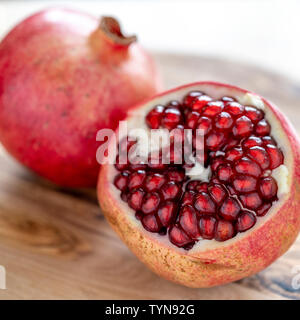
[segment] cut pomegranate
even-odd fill
[[[147,230],[165,235],[165,228],[169,229],[169,235],[171,242],[179,247],[190,248],[193,243],[201,238],[223,241],[234,237],[236,232],[243,232],[251,228],[256,222],[255,213],[259,216],[265,215],[276,198],[278,189],[276,181],[270,176],[270,171],[282,164],[284,159],[281,151],[276,145],[274,138],[269,136],[270,126],[266,120],[264,112],[253,106],[243,106],[232,98],[224,97],[220,100],[214,100],[209,96],[199,91],[193,91],[185,96],[183,102],[173,100],[164,105],[159,104],[149,111],[144,120],[150,129],[166,128],[170,130],[176,128],[176,132],[172,131],[169,158],[171,165],[163,164],[161,159],[157,164],[148,164],[142,163],[117,165],[116,168],[119,172],[114,179],[114,184],[122,193],[122,199],[128,202],[129,206],[138,211],[137,215]],[[210,165],[212,172],[209,183],[197,180],[192,180],[185,183],[189,179],[186,169],[194,167],[184,162],[180,165],[174,165],[178,160],[182,161],[182,154],[174,146],[175,141],[184,142],[185,138],[183,129],[202,129],[203,136],[193,136],[192,150],[203,150],[203,156],[197,156],[198,162],[201,158],[204,163]],[[128,139],[124,139],[122,149],[128,150]],[[129,145],[135,145],[136,141]]]
[[[122,191],[122,199],[128,202],[130,207],[141,212],[141,221],[146,230],[160,233],[162,228],[168,228],[178,220],[178,224],[170,228],[169,233],[170,241],[177,246],[188,248],[201,236],[206,239],[215,239],[219,241],[224,241],[233,237],[236,232],[243,232],[251,228],[256,223],[255,215],[250,211],[242,211],[241,205],[249,210],[257,210],[257,216],[265,215],[272,205],[262,200],[268,201],[276,199],[277,189],[276,181],[270,177],[263,177],[264,170],[271,170],[283,163],[283,156],[281,150],[275,146],[274,138],[268,136],[270,132],[269,124],[264,118],[264,113],[252,106],[244,106],[226,97],[221,101],[214,101],[208,96],[199,92],[192,92],[185,97],[183,104],[188,108],[192,108],[190,112],[183,112],[178,101],[172,101],[165,106],[159,105],[150,111],[146,117],[146,124],[153,129],[157,129],[161,126],[170,130],[179,126],[194,129],[201,129],[205,137],[205,145],[201,144],[199,148],[207,148],[207,152],[212,154],[211,168],[213,172],[210,184],[196,180],[183,184],[186,179],[185,169],[172,168],[165,171],[167,167],[160,163],[156,165],[150,164],[147,170],[147,165],[141,164],[130,165],[131,175],[126,170],[128,164],[115,166],[120,172],[115,178],[114,183],[117,188]],[[176,161],[177,153],[171,147],[171,164]],[[212,153],[223,148],[227,151],[217,157]],[[176,206],[173,201],[179,202],[181,208],[176,218]],[[232,137],[225,132],[232,127]],[[127,189],[132,190],[126,198],[124,194]],[[160,169],[163,173],[151,172],[156,169]],[[212,131],[212,118],[216,129]],[[250,136],[254,129],[257,136]],[[228,196],[228,192],[240,200]],[[217,220],[218,215],[225,220]],[[193,143],[194,148],[200,145]],[[183,133],[179,138],[183,140]]]
[[[129,162],[122,166],[106,165],[100,175],[100,186],[106,190],[99,191],[104,212],[108,217],[110,223],[134,252],[155,271],[166,278],[192,286],[208,286],[238,279],[242,276],[252,274],[270,263],[290,245],[300,228],[300,218],[296,210],[300,205],[300,200],[293,185],[298,185],[300,179],[296,172],[300,166],[299,144],[292,130],[283,131],[290,126],[280,113],[265,100],[243,90],[217,84],[206,83],[173,91],[168,100],[168,93],[157,97],[151,102],[134,110],[129,122],[132,127],[149,128],[159,128],[178,129],[178,136],[171,131],[171,163],[162,163],[165,159],[164,150],[158,150],[158,164],[142,162],[134,165]],[[202,143],[197,148],[197,129],[203,129]],[[144,139],[137,137],[134,147],[142,149]],[[182,158],[180,154],[189,148],[191,152],[190,157]],[[174,148],[175,140],[183,141],[186,145]],[[189,137],[184,129],[189,130]],[[175,163],[178,158],[181,162]],[[295,162],[299,163],[295,168]]]

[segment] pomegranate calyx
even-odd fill
[[[104,17],[101,17],[99,26],[96,32],[99,31],[104,35],[104,38],[115,46],[120,47],[126,48],[131,44],[137,41],[137,37],[134,35],[130,36],[126,36],[122,33],[121,28],[119,23],[115,18],[107,16],[102,16]]]

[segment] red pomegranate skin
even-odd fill
[[[161,82],[152,60],[137,43],[124,44],[122,38],[119,42],[113,41],[98,28],[100,20],[85,13],[62,9],[50,9],[33,15],[16,26],[0,43],[0,139],[7,151],[23,164],[41,176],[59,185],[70,187],[92,187],[96,185],[99,168],[96,158],[96,151],[100,144],[96,139],[97,130],[104,128],[116,128],[119,120],[124,118],[129,107],[151,96],[161,89]]]

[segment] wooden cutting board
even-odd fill
[[[292,280],[299,282],[293,273],[297,268],[300,275],[300,238],[286,254],[264,271],[252,277],[224,286],[207,289],[190,289],[163,280],[151,272],[137,259],[117,237],[107,224],[97,204],[95,190],[68,190],[51,185],[35,176],[15,162],[4,150],[0,148],[0,264],[6,268],[7,280],[7,290],[0,290],[0,299],[283,299],[300,299],[300,290],[292,289]],[[257,68],[228,61],[200,57],[164,54],[156,54],[155,57],[163,73],[167,88],[198,80],[213,80],[231,83],[254,91],[274,101],[288,116],[299,131],[300,127],[300,87],[291,81],[275,74]]]

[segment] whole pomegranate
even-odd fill
[[[299,141],[292,126],[281,112],[270,102],[249,91],[225,84],[210,82],[202,82],[188,85],[163,93],[131,110],[128,120],[128,133],[124,136],[120,135],[118,153],[115,164],[102,165],[98,183],[98,196],[101,207],[110,224],[129,247],[147,266],[164,278],[192,287],[209,287],[234,281],[253,274],[265,268],[289,248],[298,234],[300,227],[300,151]],[[159,145],[151,142],[146,149],[146,138],[153,134],[152,128],[161,133],[161,138],[169,132],[169,140]],[[136,133],[136,128],[144,128],[145,136]],[[190,157],[182,157],[190,150]],[[178,141],[183,143],[175,146]]]
[[[119,120],[125,117],[128,108],[140,101],[151,96],[161,88],[160,80],[152,60],[136,42],[135,36],[125,37],[121,32],[118,22],[110,17],[104,17],[99,20],[85,13],[61,9],[51,9],[33,15],[16,26],[0,43],[0,140],[8,151],[23,164],[42,176],[60,185],[71,187],[95,187],[99,170],[99,165],[96,160],[96,150],[99,145],[96,141],[96,133],[100,128],[116,128]]]

